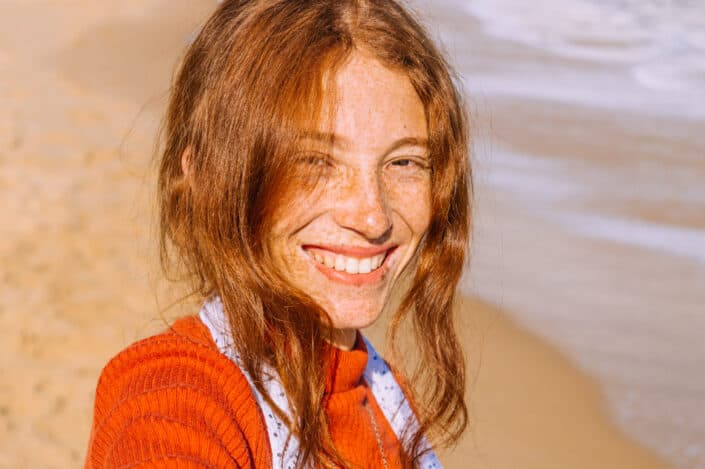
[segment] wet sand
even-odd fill
[[[0,4],[0,182],[4,220],[0,242],[3,284],[0,296],[0,375],[0,467],[76,468],[82,464],[90,425],[94,387],[101,368],[112,355],[135,340],[164,328],[165,321],[191,309],[187,306],[159,313],[174,294],[162,279],[156,262],[153,208],[153,143],[173,64],[190,34],[213,3],[206,1],[126,1],[119,4],[103,1],[9,1]],[[599,385],[558,350],[514,322],[511,315],[477,299],[463,301],[464,336],[472,369],[469,396],[472,429],[456,449],[441,454],[447,467],[536,468],[626,467],[653,468],[668,467],[651,452],[623,435],[612,422]],[[501,209],[513,210],[510,202]]]

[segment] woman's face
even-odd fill
[[[315,131],[306,133],[302,141],[298,172],[285,201],[275,212],[270,241],[271,251],[276,266],[289,282],[309,295],[328,313],[336,330],[334,336],[338,345],[347,349],[353,345],[356,329],[368,326],[378,318],[393,292],[403,270],[413,258],[430,222],[430,172],[427,125],[423,106],[408,77],[385,67],[367,55],[355,52],[337,74],[334,81],[336,89],[324,103],[323,115],[328,116]],[[304,177],[308,173],[319,177]]]

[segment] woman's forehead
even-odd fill
[[[303,132],[303,137],[322,143],[351,148],[363,145],[385,148],[401,143],[409,145],[425,145],[428,135],[426,116],[424,107],[409,78],[405,73],[385,66],[379,61],[367,54],[355,52],[340,67],[324,89],[321,117],[316,130]]]

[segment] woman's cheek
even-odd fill
[[[431,199],[430,176],[422,174],[420,175],[411,176],[401,179],[397,179],[396,184],[392,184],[389,192],[392,203],[398,213],[405,221],[409,226],[414,234],[421,235],[425,232],[430,223],[431,215]]]

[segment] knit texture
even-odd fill
[[[109,468],[156,468],[163,467],[194,468],[272,468],[271,452],[263,417],[244,375],[232,361],[219,352],[206,327],[197,317],[187,317],[177,321],[168,331],[136,343],[121,352],[106,365],[98,382],[95,401],[94,417],[85,465],[86,469]],[[364,343],[359,336],[355,348],[349,352],[334,348],[327,386],[326,412],[333,441],[340,454],[356,468],[384,468],[375,431],[363,402],[368,402],[377,424],[390,468],[401,467],[400,444],[377,404],[369,388],[362,378],[367,359]]]

